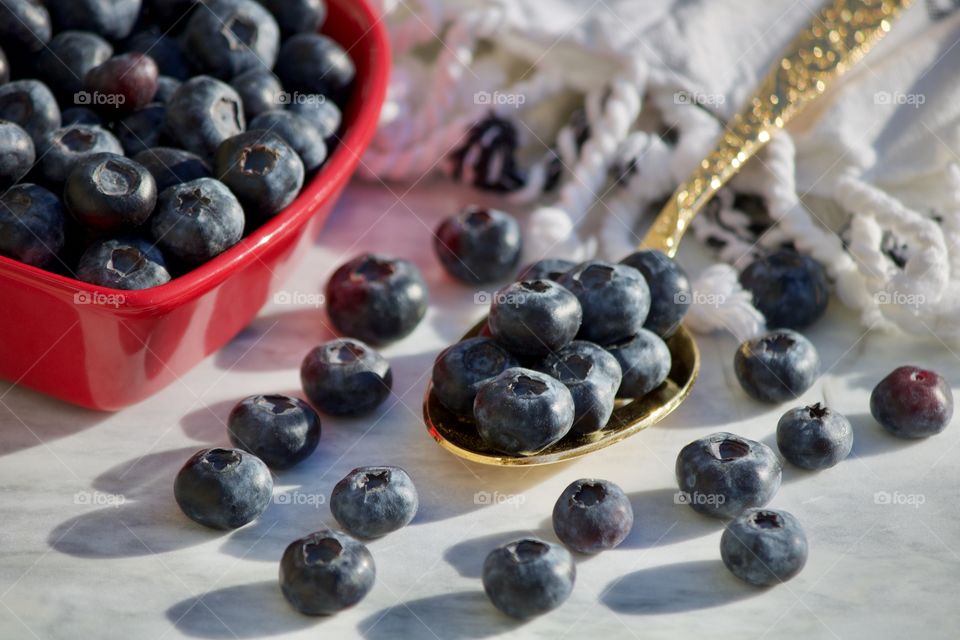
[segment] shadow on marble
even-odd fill
[[[135,557],[167,552],[200,544],[222,534],[192,522],[180,511],[173,496],[173,480],[179,468],[198,448],[190,447],[146,455],[116,466],[95,479],[90,492],[81,492],[93,504],[107,503],[113,505],[73,517],[56,526],[46,538],[50,547],[62,553],[80,557],[98,558]]]
[[[521,629],[523,622],[513,620],[497,611],[491,604],[482,589],[449,593],[405,602],[372,614],[358,624],[358,630],[366,640],[393,640],[397,638],[425,638],[434,637],[455,640],[464,640],[484,638]]]
[[[716,607],[760,594],[762,590],[752,588],[733,577],[725,567],[720,559],[684,562],[658,566],[633,572],[614,580],[602,591],[601,602],[616,613],[644,615],[670,614]]]
[[[184,415],[180,420],[182,431],[189,437],[199,441],[214,444],[227,445],[229,441],[227,434],[227,420],[231,411],[236,404],[242,400],[244,396],[239,396],[233,399],[216,402],[194,410]]]
[[[560,544],[548,520],[535,530],[515,530],[471,538],[459,542],[446,549],[443,555],[444,560],[456,570],[461,576],[471,578],[481,578],[484,561],[487,556],[493,549],[509,542],[523,538],[532,537]]]
[[[182,633],[191,637],[212,638],[254,638],[279,635],[309,628],[318,625],[323,619],[302,615],[293,610],[283,597],[276,580],[260,582],[223,588],[178,602],[165,612],[167,619]]]
[[[846,416],[850,422],[854,432],[854,441],[851,456],[866,457],[898,451],[918,444],[924,441],[923,439],[908,439],[898,438],[888,433],[880,426],[869,412],[854,414],[847,414]]]
[[[256,318],[214,356],[215,365],[222,370],[253,371],[274,371],[288,369],[299,370],[302,359],[311,348],[336,336],[322,308],[301,308],[264,315]],[[301,292],[305,295],[317,295],[317,292]]]
[[[709,535],[722,529],[724,522],[695,513],[688,505],[676,503],[677,490],[668,488],[628,493],[635,519],[634,526],[631,532],[618,548],[648,548],[681,542]]]
[[[5,426],[0,432],[0,456],[6,455],[45,444],[66,437],[95,426],[113,415],[112,413],[95,411],[72,405],[24,387],[19,387],[5,382],[0,384],[0,397],[2,401],[0,408],[0,420]]]

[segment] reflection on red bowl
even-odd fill
[[[144,399],[180,377],[195,364],[230,340],[255,316],[313,240],[354,170],[374,133],[387,86],[390,60],[387,33],[372,8],[363,0],[328,0],[328,18],[322,31],[342,44],[356,63],[357,75],[352,99],[344,115],[343,135],[325,166],[287,209],[217,258],[163,286],[141,291],[122,292],[97,287],[0,257],[0,377],[93,409],[115,410]]]

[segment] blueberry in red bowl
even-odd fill
[[[102,118],[95,112],[87,107],[78,106],[65,109],[61,112],[61,127],[67,127],[73,125],[78,125],[101,126],[104,124]]]
[[[158,192],[162,192],[173,185],[211,176],[211,168],[198,156],[188,151],[169,147],[155,147],[138,152],[132,159],[141,164],[149,171],[156,181]]]
[[[152,215],[158,196],[155,179],[145,167],[126,157],[110,153],[97,153],[80,159],[73,166],[67,178],[64,190],[65,204],[73,216],[89,228],[101,231],[115,231],[139,227]]]
[[[60,109],[53,94],[45,84],[36,80],[27,79],[11,81],[0,86],[0,119],[14,122],[23,128],[34,140],[35,145],[39,145],[44,135],[60,127],[61,121]]]
[[[18,182],[30,171],[36,158],[36,150],[32,139],[24,129],[15,123],[0,120],[0,189],[6,189]]]
[[[274,109],[262,113],[250,121],[248,127],[249,131],[260,130],[265,130],[273,132],[280,136],[297,154],[300,158],[306,171],[310,172],[320,167],[327,157],[327,149],[323,137],[320,132],[311,121],[291,111]]]
[[[98,109],[111,116],[137,111],[150,103],[156,93],[159,71],[155,62],[150,56],[139,52],[133,52],[112,57],[88,71],[84,79],[84,88],[90,95],[91,103]]]
[[[65,243],[65,213],[61,202],[55,194],[40,186],[33,184],[17,184],[0,194],[0,254],[30,265],[42,267],[51,263]]]
[[[117,40],[125,38],[131,33],[141,9],[142,0],[58,0],[47,3],[56,31],[70,30],[91,31],[109,39]]]
[[[273,16],[260,4],[251,0],[209,0],[203,5],[204,10],[194,11],[190,17],[184,35],[187,46],[202,71],[216,77],[228,80],[243,72],[253,68],[271,68],[276,60],[280,42],[279,28]]]
[[[168,100],[165,125],[166,134],[180,147],[205,159],[211,158],[223,141],[244,131],[246,124],[241,98],[230,85],[211,77],[200,75],[182,83]]]
[[[284,37],[299,33],[313,33],[317,32],[325,20],[327,12],[325,0],[263,0],[262,4],[273,14],[277,21]]]
[[[186,265],[193,266],[206,262],[239,242],[243,234],[245,220],[242,207],[226,186],[212,178],[199,178],[193,181],[171,186],[161,193],[149,222],[151,238],[165,255]]]
[[[317,128],[324,140],[328,141],[335,137],[342,123],[343,116],[341,110],[333,101],[320,94],[300,95],[288,102],[287,109],[309,120]]]
[[[152,147],[160,146],[165,140],[163,128],[166,116],[166,108],[164,104],[157,102],[153,102],[115,122],[114,131],[126,155],[133,156]]]
[[[62,186],[78,161],[95,154],[108,153],[122,156],[124,152],[122,145],[112,133],[98,125],[73,124],[64,126],[45,135],[40,144],[40,170],[45,180],[54,185]]]
[[[237,92],[241,98],[246,118],[252,120],[264,112],[281,107],[286,99],[286,95],[279,80],[269,69],[262,67],[254,67],[234,77],[230,84]]]
[[[327,36],[315,33],[300,33],[290,37],[281,46],[274,69],[287,91],[296,91],[309,94],[321,94],[341,100],[346,98],[356,75],[354,63],[344,48]]]
[[[214,162],[214,168],[217,176],[237,197],[243,206],[249,219],[257,221],[266,220],[276,215],[296,198],[304,181],[305,172],[303,163],[295,151],[278,134],[268,131],[257,130],[238,134],[223,141],[217,149]]]
[[[76,275],[81,281],[103,287],[124,290],[141,290],[161,285],[170,281],[171,277],[161,251],[151,243],[139,238],[127,237],[101,240],[94,243],[82,254],[77,267]]]
[[[52,32],[51,18],[46,6],[38,0],[4,0],[0,5],[0,34],[3,40],[3,44],[12,52],[22,49],[31,53],[39,52],[50,41]]]
[[[114,54],[113,46],[106,40],[95,33],[84,31],[63,31],[56,34],[49,43],[38,55],[34,69],[37,77],[47,83],[64,105],[71,104],[78,104],[83,96],[78,93],[84,90],[84,79],[89,71],[109,59]]]
[[[158,27],[154,26],[134,34],[124,42],[126,52],[138,52],[149,55],[157,65],[160,75],[181,81],[189,79],[193,72],[192,65],[179,39],[164,32]]]

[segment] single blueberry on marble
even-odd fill
[[[743,342],[737,350],[734,361],[734,370],[737,378],[745,392],[753,398],[763,402],[778,403],[797,398],[809,389],[820,374],[820,360],[814,345],[800,333],[787,329],[777,329]]]
[[[721,537],[721,558],[727,568],[738,578],[754,586],[763,587],[779,584],[796,576],[805,566],[808,555],[808,543],[804,530],[796,517],[786,511],[762,508],[747,509],[729,524]]]
[[[495,607],[508,616],[518,619],[527,619],[543,614],[560,606],[571,594],[576,578],[576,568],[571,555],[564,547],[533,538],[526,538],[506,544],[491,551],[484,562],[482,576],[484,590]]]
[[[321,422],[319,417],[309,405],[300,399],[280,394],[249,396],[235,406],[228,417],[228,435],[233,446],[255,455],[272,469],[287,469],[308,458],[318,446],[321,434]]]
[[[928,437],[944,430],[952,418],[954,404],[951,388],[944,378],[936,372],[913,366],[900,366],[879,382],[870,394],[870,413],[884,429],[896,437],[912,439]]]
[[[776,433],[778,450],[787,460],[795,465],[808,470],[817,470],[833,467],[848,456],[852,448],[854,436],[852,426],[845,416],[819,403],[813,405],[794,408],[785,413],[779,420]]]
[[[504,280],[514,272],[521,254],[522,242],[519,225],[515,218],[501,211],[471,206],[441,222],[434,235],[434,247],[442,265],[447,272],[460,281],[471,284],[489,283]]]
[[[393,466],[366,466],[354,469],[336,484],[330,496],[331,512],[337,521],[346,531],[360,538],[377,538],[406,526],[415,517],[419,504],[417,491],[411,478],[403,469]]]
[[[199,451],[190,458],[177,474],[174,485],[175,498],[183,513],[199,524],[216,529],[234,529],[242,526],[258,518],[267,507],[272,497],[273,481],[268,467],[256,456],[238,449],[213,448]]]
[[[324,413],[340,416],[354,416],[369,412],[377,407],[390,395],[392,384],[392,371],[386,359],[368,345],[358,340],[343,338],[327,342],[311,350],[304,359],[301,366],[301,381],[304,392],[315,408]]]
[[[740,276],[740,284],[752,294],[754,306],[764,315],[768,328],[801,329],[810,325],[824,315],[829,299],[829,288],[825,269],[819,262],[792,249],[780,249],[757,259],[745,268]]]
[[[555,504],[552,517],[554,531],[560,540],[569,548],[580,553],[591,554],[616,547],[629,535],[634,523],[634,516],[630,500],[619,486],[607,480],[595,479],[580,479],[570,484],[562,493]]]
[[[365,545],[340,532],[325,529],[310,534],[294,541],[285,549],[280,563],[279,580],[282,593],[289,603],[299,612],[308,615],[331,615],[357,604],[369,593],[375,581],[376,569],[373,556]]]

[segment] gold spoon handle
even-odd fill
[[[913,0],[832,0],[814,16],[811,22],[797,37],[742,110],[725,130],[713,151],[703,160],[687,181],[679,186],[658,215],[640,246],[661,250],[673,258],[681,239],[695,215],[707,204],[717,191],[733,177],[744,163],[766,144],[775,129],[781,128],[808,104],[824,92],[830,83],[863,57],[866,52],[890,30],[892,21]]]

